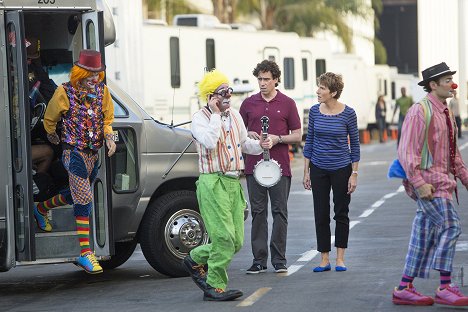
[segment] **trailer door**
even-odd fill
[[[112,214],[111,193],[110,173],[110,162],[107,156],[107,148],[104,146],[99,153],[99,169],[97,177],[94,184],[94,207],[92,215],[93,239],[94,251],[97,256],[107,256],[114,253],[114,246],[112,234]],[[100,51],[102,56],[102,61],[105,65],[104,33],[103,28],[103,11],[94,11],[82,14],[82,21],[83,45],[84,49],[88,49]]]
[[[11,143],[13,187],[12,186],[13,202],[12,208],[14,220],[7,220],[8,235],[15,238],[15,244],[10,244],[9,249],[13,250],[16,244],[16,261],[26,261],[35,260],[32,180],[32,168],[30,149],[31,144],[30,133],[30,112],[27,85],[28,87],[25,39],[23,17],[23,11],[11,11],[6,13],[6,24],[7,42],[6,46],[10,123],[10,131]]]

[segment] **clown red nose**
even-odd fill
[[[455,90],[456,89],[458,88],[458,85],[455,83],[454,82],[451,86],[451,88]]]

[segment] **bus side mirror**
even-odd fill
[[[106,1],[104,0],[98,0],[97,3],[97,7],[99,11],[103,11],[104,27],[104,45],[106,46],[110,45],[114,43],[116,39],[116,32],[115,25],[113,19],[112,13]]]

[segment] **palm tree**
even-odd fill
[[[380,32],[380,24],[379,17],[381,16],[383,9],[383,5],[382,0],[372,0],[372,7],[375,13],[374,16],[374,25],[375,35],[374,39],[375,63],[378,64],[387,64],[387,52],[385,47],[383,43],[378,36]]]
[[[223,23],[232,23],[235,21],[236,15],[236,9],[238,0],[212,0],[213,8],[213,15],[214,15]]]
[[[256,12],[260,20],[263,29],[275,29],[283,31],[294,31],[303,36],[313,36],[317,31],[329,30],[336,34],[342,40],[347,52],[351,51],[352,47],[352,32],[346,22],[346,17],[350,14],[356,16],[367,17],[372,13],[372,9],[362,0],[238,0],[238,11],[243,13]]]
[[[195,13],[199,13],[199,11],[188,2],[190,1],[182,0],[143,0],[143,7],[147,9],[147,18],[155,18],[162,19],[169,22],[172,21],[173,16],[178,14]]]

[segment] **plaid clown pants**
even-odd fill
[[[246,203],[242,187],[238,179],[228,177],[215,173],[210,174],[201,174],[197,183],[197,196],[201,214],[206,226],[211,242],[211,243],[199,246],[190,252],[192,259],[199,264],[208,264],[208,269],[207,282],[211,287],[225,289],[227,285],[228,279],[226,270],[233,257],[242,247],[244,238],[244,210]]]
[[[98,160],[98,154],[91,154],[76,150],[65,149],[63,152],[62,161],[66,170],[68,171],[69,179],[69,186],[74,205],[74,216],[80,216],[89,217],[93,199],[93,191],[91,187],[97,175],[98,167],[97,158]]]
[[[432,201],[417,199],[418,208],[413,223],[411,236],[405,264],[404,274],[413,277],[428,278],[430,269],[442,271],[452,272],[452,266],[455,253],[456,243],[461,231],[460,223],[458,215],[454,208],[453,201],[445,198],[434,198]]]

